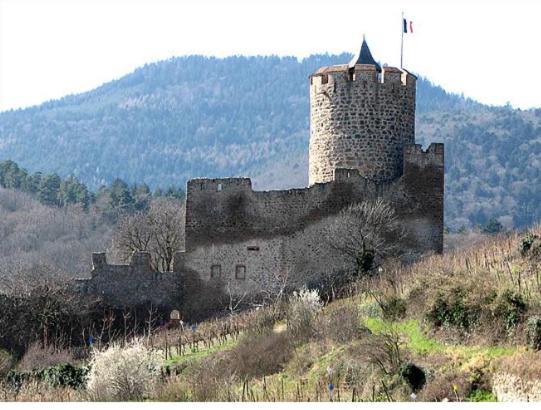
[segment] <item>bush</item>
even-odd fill
[[[320,310],[322,305],[317,290],[312,290],[303,289],[299,292],[294,292],[289,301],[289,306],[287,312],[287,316],[288,332],[294,341],[303,342],[313,337],[316,331],[316,326],[315,328],[317,314]]]
[[[253,322],[249,329],[256,334],[268,334],[272,332],[275,324],[279,316],[279,312],[275,310],[274,306],[266,306],[256,311],[255,316],[253,319]]]
[[[141,400],[152,390],[160,374],[161,364],[160,355],[155,351],[149,350],[137,339],[130,345],[123,348],[118,345],[112,345],[107,350],[95,352],[91,362],[91,368],[87,385],[88,394],[92,400],[103,401],[118,401]]]
[[[400,335],[395,328],[391,328],[376,334],[372,335],[364,340],[362,344],[366,350],[370,361],[380,369],[383,374],[390,375],[397,375],[403,363],[402,357],[403,355],[402,344]]]
[[[425,401],[441,401],[445,399],[451,401],[463,401],[471,395],[472,387],[467,372],[453,371],[443,374],[439,374],[433,379],[428,381],[420,394],[420,400]]]
[[[275,333],[253,337],[247,337],[231,352],[232,364],[236,374],[243,378],[260,377],[273,374],[283,370],[284,364],[288,362],[293,352],[293,348],[289,342],[287,332]]]
[[[526,310],[526,304],[521,295],[510,290],[506,290],[499,295],[494,302],[492,311],[495,318],[503,321],[508,332],[512,330],[521,320]]]
[[[539,255],[541,252],[541,240],[539,236],[530,232],[528,232],[522,239],[520,245],[520,251],[523,256],[530,255],[534,257]]]
[[[397,296],[393,296],[385,300],[380,301],[380,306],[382,310],[383,318],[387,320],[394,320],[401,319],[405,317],[407,308],[407,304],[405,300]]]
[[[455,287],[446,294],[439,293],[427,314],[427,318],[435,327],[448,326],[455,326],[462,330],[469,330],[478,323],[481,312],[480,306],[467,302],[465,289],[459,287]]]
[[[416,392],[421,389],[422,389],[426,382],[426,376],[424,370],[418,366],[413,363],[409,362],[401,365],[400,371],[400,375],[408,384],[414,392]]]
[[[357,306],[352,304],[347,304],[331,310],[325,320],[325,328],[324,330],[325,336],[338,343],[346,343],[359,336],[361,329],[359,312]]]
[[[45,383],[52,387],[68,387],[74,389],[78,389],[84,386],[86,382],[89,368],[85,366],[81,367],[76,367],[68,363],[64,363],[42,369],[35,369],[31,371],[22,371],[12,370],[8,372],[6,379],[11,388],[18,390],[26,383],[32,382]]]
[[[495,395],[491,391],[480,389],[475,389],[477,390],[473,390],[467,398],[468,401],[473,402],[497,402],[497,399]]]
[[[31,371],[35,369],[43,369],[64,363],[72,362],[72,355],[66,350],[58,350],[53,348],[53,346],[42,347],[40,342],[33,342],[27,350],[24,355],[18,363],[17,368],[24,371]]]
[[[528,343],[531,348],[535,350],[541,350],[541,316],[533,316],[528,319],[526,328],[527,330],[527,337]]]

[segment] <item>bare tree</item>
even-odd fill
[[[378,263],[386,257],[399,253],[399,243],[404,234],[394,210],[389,202],[379,198],[377,199],[350,205],[331,221],[327,236],[330,246],[351,260],[356,268],[355,275],[366,273],[377,267]]]
[[[128,261],[134,251],[146,251],[150,253],[152,268],[159,271],[171,271],[173,259],[176,252],[184,249],[184,206],[182,202],[169,198],[159,198],[152,200],[149,211],[126,216],[119,222],[114,234],[112,250],[117,253],[123,261]]]

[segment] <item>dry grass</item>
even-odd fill
[[[506,357],[500,359],[494,364],[495,371],[514,375],[519,377],[525,381],[533,381],[541,379],[541,352],[535,352],[529,351],[527,352],[522,352]]]
[[[34,342],[28,349],[17,365],[17,369],[24,371],[31,371],[35,369],[42,369],[63,363],[73,363],[73,356],[68,350],[58,350],[51,346],[45,347],[45,348],[38,342]]]
[[[15,389],[4,383],[0,383],[0,401],[27,402],[67,402],[82,401],[86,400],[86,395],[82,392],[77,391],[66,387],[54,387],[44,382],[32,381],[23,384],[20,389]]]

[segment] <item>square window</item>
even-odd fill
[[[211,278],[220,278],[221,276],[221,265],[212,265],[211,268]]]
[[[235,272],[235,278],[238,280],[245,280],[246,276],[246,269],[245,265],[236,265]]]

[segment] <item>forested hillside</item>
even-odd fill
[[[196,56],[176,58],[145,66],[124,77],[89,92],[64,98],[27,109],[0,113],[0,160],[12,159],[30,171],[54,172],[63,177],[74,176],[94,190],[118,177],[129,183],[147,183],[151,188],[183,185],[188,178],[243,175],[254,177],[257,189],[271,189],[307,185],[309,118],[308,75],[320,66],[349,61],[350,55],[317,55],[301,60],[291,57],[232,57],[221,59]],[[451,94],[421,78],[418,83],[417,140],[422,143],[446,142],[446,224],[456,230],[462,225],[483,224],[494,216],[507,226],[523,226],[540,219],[541,181],[539,154],[541,150],[541,109],[522,111],[506,107],[488,107]]]

